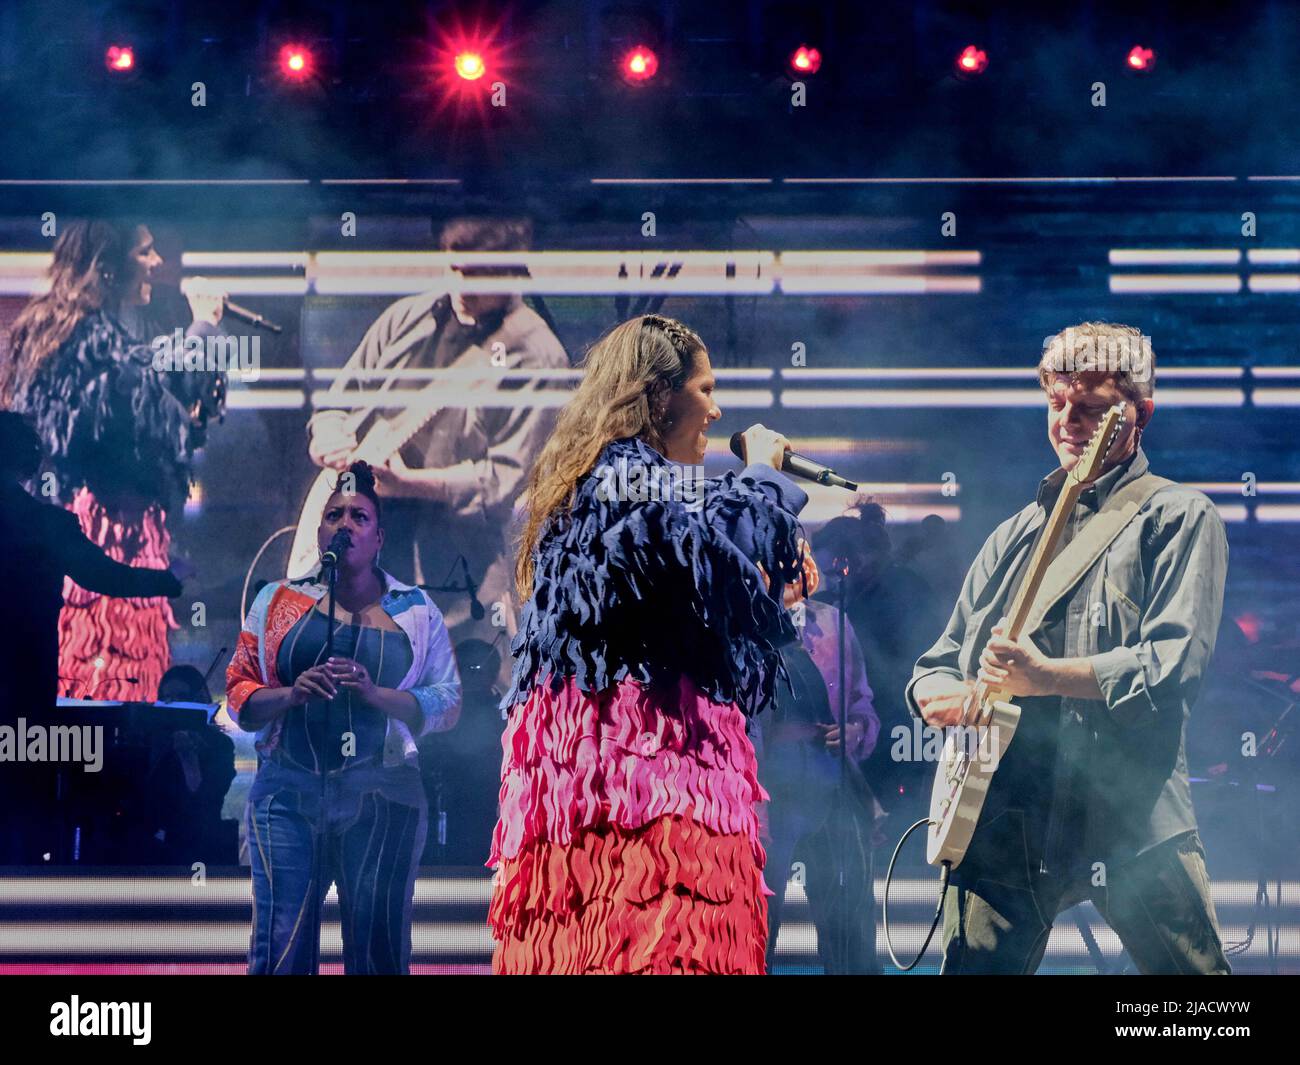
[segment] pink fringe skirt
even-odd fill
[[[59,692],[73,697],[106,700],[155,700],[159,683],[170,664],[168,633],[178,627],[167,598],[110,598],[87,590],[65,577],[64,589],[65,603],[59,619]],[[167,568],[170,542],[163,510],[155,504],[149,507],[138,524],[115,521],[87,488],[78,491],[69,509],[78,517],[83,533],[112,559],[136,567]]]
[[[765,855],[759,839],[756,803],[769,798],[757,779],[755,756],[741,711],[735,705],[714,703],[685,678],[668,692],[625,681],[596,695],[583,694],[571,679],[557,694],[541,680],[524,703],[514,708],[504,735],[500,813],[488,864],[497,870],[488,922],[497,941],[492,970],[498,973],[700,973],[762,974],[766,947],[768,890],[762,876]]]

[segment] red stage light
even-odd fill
[[[303,46],[292,44],[286,44],[279,50],[279,65],[282,75],[291,80],[300,81],[310,77],[313,72],[315,64],[311,51]]]
[[[1156,53],[1151,49],[1136,44],[1129,52],[1127,58],[1127,63],[1130,69],[1139,72],[1148,72],[1154,68],[1156,60]]]
[[[822,57],[819,50],[802,44],[791,56],[789,62],[792,71],[797,75],[809,75],[817,73],[822,63]]]
[[[130,71],[134,68],[134,49],[129,45],[112,45],[105,51],[105,65],[111,72],[122,73]]]
[[[643,45],[638,45],[624,55],[621,66],[624,78],[633,82],[645,82],[653,78],[657,71],[659,63],[658,58],[652,50]]]
[[[449,107],[458,111],[463,108],[479,111],[497,99],[498,87],[508,86],[515,92],[509,47],[500,41],[500,29],[494,25],[450,25],[437,31],[430,50],[428,77],[439,101],[438,108]]]
[[[986,52],[974,45],[968,45],[960,52],[955,61],[955,66],[958,72],[964,75],[977,75],[983,73],[988,65],[988,57]]]
[[[454,59],[454,68],[458,76],[464,80],[471,81],[477,80],[483,77],[486,71],[486,63],[481,53],[470,51],[458,53]]]

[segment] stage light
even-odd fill
[[[812,48],[802,45],[791,54],[789,61],[790,70],[797,76],[817,74],[822,62],[821,52],[816,48]]]
[[[448,108],[458,112],[483,114],[490,101],[497,98],[499,88],[508,85],[512,93],[518,88],[511,75],[514,70],[509,39],[497,25],[476,23],[465,26],[457,23],[438,28],[430,42],[428,76],[437,101],[436,111]]]
[[[467,51],[458,53],[454,59],[454,68],[458,76],[467,81],[474,81],[483,77],[486,72],[486,64],[482,55],[477,52]]]
[[[635,83],[645,83],[654,77],[657,71],[659,63],[657,56],[651,49],[643,45],[638,45],[624,54],[621,64],[622,75],[627,81]]]
[[[310,77],[313,73],[315,65],[313,56],[310,50],[303,46],[295,44],[286,44],[280,49],[278,59],[280,71],[285,78],[294,81],[303,81]]]
[[[1127,66],[1133,71],[1143,73],[1149,72],[1154,69],[1156,61],[1156,53],[1151,49],[1136,44],[1127,55]]]
[[[954,67],[959,74],[965,76],[975,76],[983,73],[988,65],[988,57],[986,52],[975,45],[967,45],[957,56],[954,63]]]
[[[132,46],[115,44],[108,47],[105,54],[105,64],[108,70],[114,73],[125,73],[133,70],[135,65],[134,50]]]

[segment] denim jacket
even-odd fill
[[[1055,767],[1042,767],[1055,778],[1045,858],[1050,868],[1068,841],[1056,838],[1065,802],[1084,803],[1085,838],[1075,852],[1083,860],[1123,861],[1196,826],[1185,755],[1185,727],[1213,651],[1221,615],[1228,554],[1224,525],[1212,502],[1201,492],[1175,483],[1155,492],[1064,600],[1064,656],[1089,658],[1104,699],[1058,698],[1061,728]],[[905,695],[910,711],[920,717],[913,691],[918,680],[934,672],[974,679],[991,630],[1008,609],[1025,562],[1066,478],[1060,468],[1041,481],[1036,500],[993,530],[968,573],[945,632],[917,662]],[[1141,448],[1130,461],[1109,471],[1083,492],[1071,517],[1076,529],[1101,507],[1110,493],[1149,471]],[[1085,787],[1070,795],[1070,775],[1062,772],[1066,760],[1087,767]]]
[[[385,592],[380,605],[409,640],[413,655],[412,666],[397,688],[411,692],[419,704],[423,722],[414,737],[404,722],[390,716],[387,721],[383,766],[419,765],[415,739],[431,732],[447,730],[455,726],[460,713],[461,684],[448,632],[439,609],[422,590],[399,582],[384,572]],[[328,586],[319,580],[319,570],[303,579],[274,581],[261,590],[248,611],[227,675],[228,713],[235,722],[248,699],[259,688],[285,686],[274,672],[280,643],[297,622],[328,593]],[[257,732],[256,748],[265,757],[277,747],[284,718],[276,718]]]

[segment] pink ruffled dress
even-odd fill
[[[756,562],[773,574],[796,561],[798,513],[806,501],[805,493],[767,466],[709,480],[700,507],[659,499],[606,500],[592,474],[580,482],[572,510],[551,525],[538,547],[534,588],[513,647],[516,658],[503,751],[500,815],[488,864],[497,870],[488,921],[498,944],[492,965],[496,973],[763,973],[766,947],[766,895],[755,805],[768,797],[759,783],[746,720],[768,701],[781,669],[778,647],[795,636],[777,584],[766,592]],[[595,468],[626,462],[665,466],[667,461],[636,439],[609,444]]]

